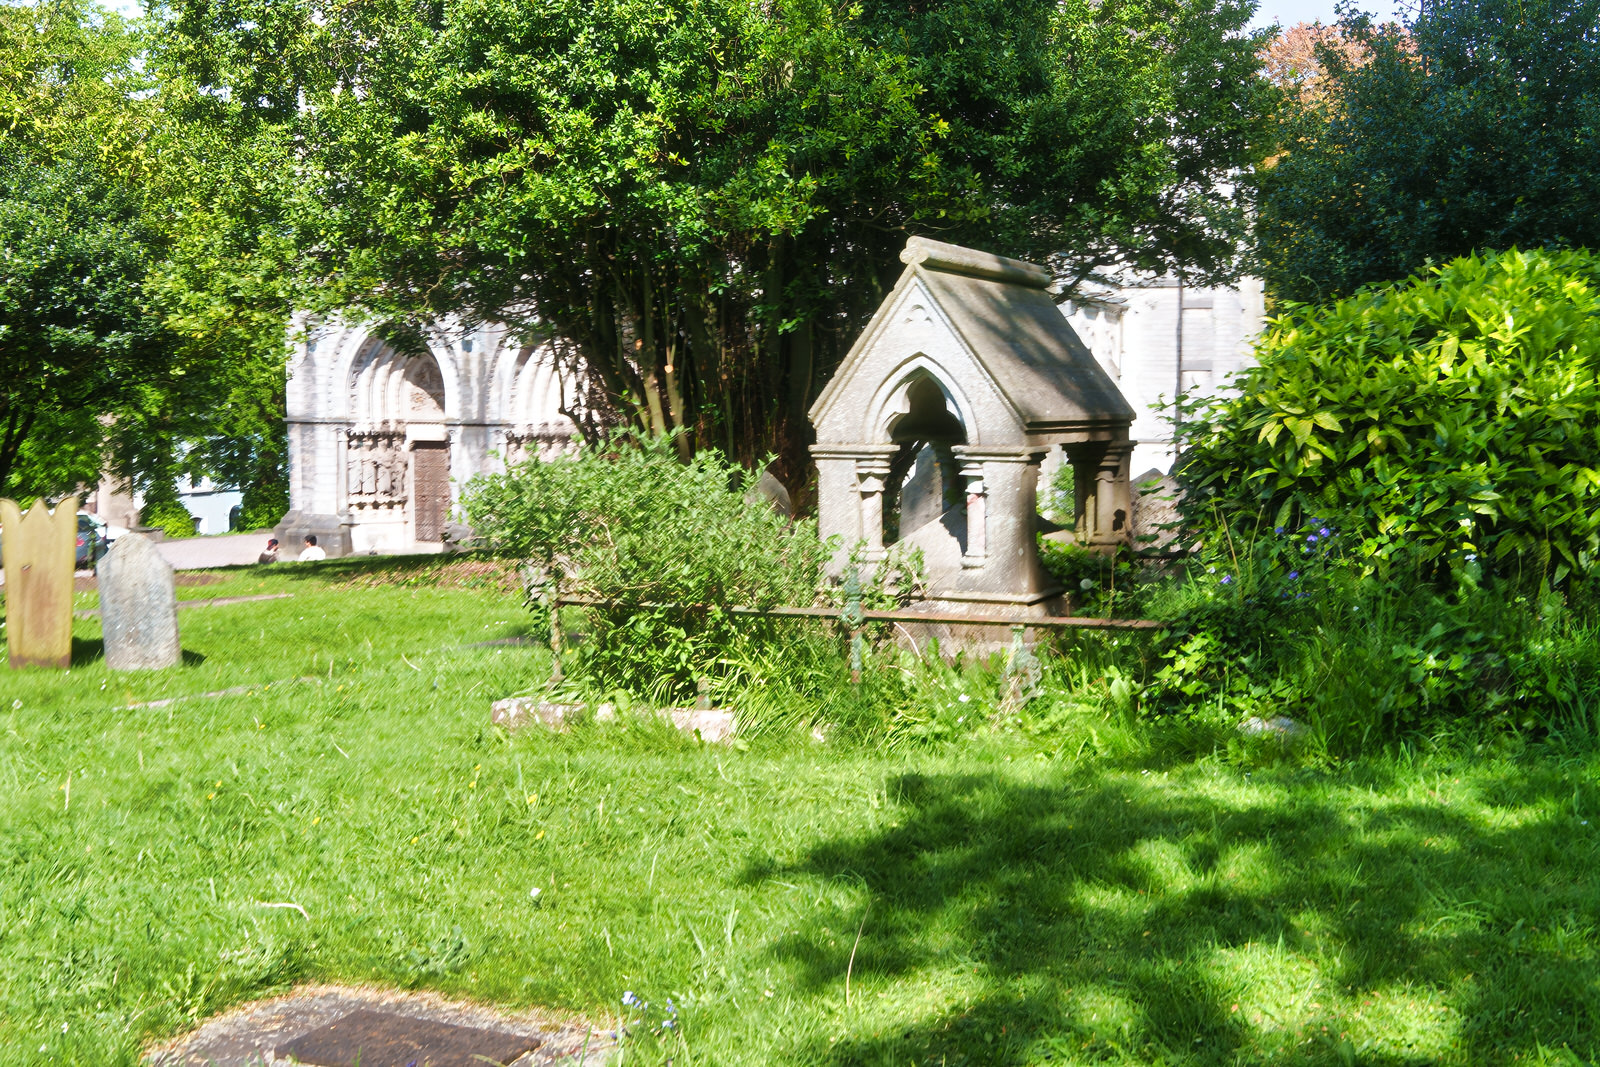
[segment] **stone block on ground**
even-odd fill
[[[494,702],[491,708],[491,722],[510,729],[535,724],[558,730],[563,729],[583,710],[582,705],[549,702],[537,697],[511,697]]]
[[[563,730],[584,712],[583,705],[549,702],[537,697],[511,697],[496,701],[491,706],[491,722],[513,730],[532,725],[540,725],[550,729]],[[732,739],[736,726],[734,712],[724,709],[682,708],[664,708],[660,713],[682,732],[697,736],[709,743],[722,743]],[[612,722],[618,718],[614,705],[605,702],[595,710],[595,722]]]
[[[1287,744],[1301,739],[1307,732],[1307,726],[1287,716],[1280,716],[1269,719],[1252,716],[1240,722],[1237,728],[1242,735],[1253,737],[1275,737]]]
[[[96,567],[106,664],[112,669],[125,671],[172,667],[181,661],[174,570],[147,537],[131,533],[120,538]]]
[[[734,713],[725,709],[669,708],[662,711],[670,719],[675,727],[686,734],[697,735],[706,743],[722,743],[732,739],[736,725]]]

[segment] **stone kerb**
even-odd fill
[[[159,669],[177,665],[181,659],[174,571],[149,539],[134,533],[119,538],[109,553],[97,566],[106,666],[121,671]]]

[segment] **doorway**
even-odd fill
[[[449,465],[449,443],[440,441],[418,441],[413,444],[413,460],[414,482],[413,490],[415,538],[417,542],[442,542],[450,510]]]

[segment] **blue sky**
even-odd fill
[[[1275,21],[1287,28],[1299,22],[1320,21],[1326,25],[1335,21],[1334,0],[1261,0],[1252,26],[1271,26]],[[1375,20],[1381,22],[1397,19],[1402,12],[1415,5],[1404,0],[1357,0],[1357,7],[1374,16]]]

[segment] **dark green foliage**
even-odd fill
[[[1246,223],[1242,204],[1221,181],[1263,156],[1269,107],[1244,4],[1226,0],[1132,5],[1021,0],[832,7],[807,0],[693,2],[458,0],[431,5],[183,0],[172,5],[158,58],[189,89],[194,118],[236,134],[242,149],[217,167],[261,197],[220,196],[230,213],[269,213],[262,201],[281,204],[283,222],[259,232],[292,236],[302,277],[321,288],[317,299],[408,322],[446,312],[495,317],[558,342],[625,422],[658,434],[679,428],[681,449],[712,445],[748,464],[775,452],[779,476],[798,491],[809,468],[805,411],[898,270],[896,256],[910,232],[969,240],[996,251],[1053,257],[1067,279],[1115,260],[1227,277]],[[262,174],[317,175],[272,188]]]
[[[1070,602],[1074,614],[1098,616],[1134,616],[1140,612],[1154,583],[1164,575],[1156,565],[1141,559],[1130,549],[1121,546],[1111,555],[1073,543],[1039,537],[1038,542],[1040,560],[1045,569],[1062,587]]]
[[[1371,62],[1354,66],[1335,50],[1322,53],[1331,88],[1321,103],[1289,114],[1287,154],[1263,177],[1259,234],[1263,273],[1274,293],[1291,299],[1318,300],[1351,293],[1361,284],[1397,279],[1435,263],[1486,248],[1600,245],[1600,214],[1594,210],[1594,190],[1600,183],[1600,4],[1592,0],[1439,0],[1425,4],[1407,30],[1346,23],[1343,29],[1363,44]]]
[[[287,312],[282,271],[272,272],[270,224],[238,238],[245,225],[217,226],[234,185],[217,189],[212,129],[176,121],[173,87],[156,77],[143,27],[82,0],[43,5],[0,4],[0,492],[60,494],[97,481],[102,471],[141,484],[169,474],[175,458],[227,485],[249,486],[284,459],[282,416]],[[239,193],[257,212],[273,199]]]
[[[709,449],[682,463],[672,440],[616,437],[602,447],[585,449],[574,456],[522,464],[507,474],[477,479],[465,488],[462,502],[470,523],[493,551],[525,560],[563,594],[590,597],[615,605],[587,610],[589,630],[582,663],[598,682],[661,698],[693,697],[699,680],[725,676],[738,648],[761,641],[775,624],[732,617],[726,609],[737,606],[808,605],[814,600],[828,548],[819,542],[813,522],[790,523],[755,494],[755,478]]]
[[[1341,531],[1345,551],[1372,574],[1419,578],[1436,586],[1504,582],[1530,589],[1593,569],[1600,546],[1600,261],[1586,253],[1505,253],[1459,260],[1397,285],[1372,289],[1324,306],[1292,305],[1269,326],[1258,347],[1260,363],[1235,378],[1239,390],[1190,407],[1183,418],[1185,505],[1190,523],[1299,528],[1313,515],[1331,520]]]
[[[1316,518],[1311,525],[1294,529],[1215,528],[1186,581],[1158,598],[1155,614],[1171,623],[1156,640],[1157,665],[1141,698],[1147,714],[1178,714],[1229,730],[1245,718],[1289,716],[1314,730],[1316,750],[1346,756],[1374,746],[1457,735],[1477,742],[1505,732],[1591,734],[1600,724],[1600,620],[1585,582],[1575,591],[1573,611],[1560,595],[1509,595],[1468,585],[1445,595],[1415,574],[1392,570],[1381,580],[1363,571],[1358,557],[1347,555],[1346,534]]]
[[[138,196],[87,162],[39,163],[8,154],[0,137],[0,347],[0,491],[17,496],[38,492],[57,493],[98,478],[108,429],[98,417],[119,415],[124,432],[145,413],[148,399],[163,383],[169,337],[144,305],[143,282],[161,243],[143,215]],[[138,449],[137,437],[125,432],[117,434],[129,448]]]

